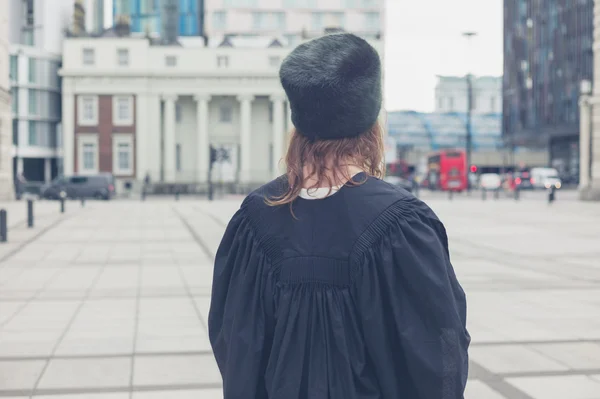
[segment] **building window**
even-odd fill
[[[31,146],[37,146],[38,144],[38,140],[37,123],[34,121],[29,121],[28,124],[28,144]]]
[[[221,105],[220,108],[220,117],[219,119],[221,123],[231,123],[232,121],[232,107],[229,105]]]
[[[98,96],[78,96],[78,124],[82,126],[94,126],[98,124]]]
[[[226,12],[221,11],[217,11],[213,13],[213,29],[218,30],[225,30],[226,28],[226,19],[227,15]]]
[[[15,55],[11,55],[10,58],[10,73],[9,71],[10,80],[14,82],[18,81],[18,57]]]
[[[36,83],[37,81],[37,68],[36,59],[32,58],[28,58],[28,81],[31,83]]]
[[[253,25],[254,29],[261,30],[283,30],[285,27],[285,12],[252,12],[253,20]]]
[[[117,51],[118,65],[122,66],[126,66],[129,65],[129,50],[127,49],[118,49]]]
[[[174,56],[166,56],[165,59],[165,65],[169,67],[175,67],[177,64],[177,58]]]
[[[269,56],[269,65],[273,67],[278,67],[280,64],[281,58],[278,56]]]
[[[113,134],[113,173],[118,176],[128,176],[133,175],[133,136],[130,134]]]
[[[82,55],[83,59],[83,64],[86,65],[94,65],[95,61],[95,54],[94,49],[86,48],[84,48],[83,51]]]
[[[91,143],[83,143],[83,171],[93,171],[95,168],[96,148],[95,144]]]
[[[181,154],[182,156],[181,149],[181,144],[177,143],[179,144],[176,144],[176,170],[177,172],[181,172],[182,168],[182,159]]]
[[[132,125],[134,121],[133,112],[133,96],[113,96],[113,125],[118,126],[128,126]]]
[[[28,103],[29,115],[34,115],[32,116],[38,115],[38,95],[37,97],[38,92],[37,90],[29,89],[28,92]]]
[[[380,20],[380,14],[377,12],[366,12],[368,13],[364,13],[364,15],[365,23],[364,21],[365,30],[374,31],[380,30],[381,29]]]
[[[217,66],[225,68],[229,66],[228,65],[229,57],[228,56],[220,55],[222,56],[217,56]]]
[[[11,100],[12,110],[13,114],[18,115],[18,111],[19,109],[18,105],[19,99],[19,95],[18,97],[19,90],[17,87],[13,87],[12,89],[11,87]]]
[[[98,173],[98,135],[92,133],[80,134],[77,135],[77,172],[81,174],[91,174]]]
[[[319,31],[323,30],[323,13],[319,12],[313,12],[311,18],[311,26],[313,31]]]

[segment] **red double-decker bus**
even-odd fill
[[[427,179],[429,188],[433,190],[454,191],[462,191],[467,189],[467,172],[466,155],[464,150],[441,150],[428,155],[428,166]]]

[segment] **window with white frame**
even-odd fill
[[[133,136],[130,134],[113,134],[113,173],[117,176],[129,176],[133,175]]]
[[[224,55],[219,55],[221,56],[217,56],[217,66],[225,68],[229,66],[228,65],[229,57]]]
[[[117,57],[118,65],[122,66],[126,66],[129,65],[129,50],[127,49],[118,49],[117,52]]]
[[[84,48],[82,51],[83,64],[86,65],[94,65],[95,63],[95,53],[94,49],[88,48]]]
[[[98,124],[98,97],[96,96],[83,95],[78,97],[78,124],[82,126],[94,126]]]
[[[174,56],[166,56],[165,59],[165,65],[169,67],[175,67],[177,64],[177,58]]]
[[[273,67],[277,67],[280,65],[281,59],[279,56],[269,56],[269,65]]]
[[[78,172],[81,174],[91,174],[98,173],[98,134],[78,134]]]
[[[227,104],[224,104],[220,106],[220,117],[219,119],[221,123],[231,123],[232,121],[232,109],[231,105]]]
[[[213,29],[218,30],[224,30],[226,27],[227,17],[227,13],[223,11],[215,11],[213,14]]]
[[[380,14],[377,12],[368,12],[364,13],[364,26],[366,30],[375,31],[379,30],[381,29],[380,18]]]
[[[113,96],[113,125],[118,126],[128,126],[132,125],[134,120],[133,113],[133,96]]]

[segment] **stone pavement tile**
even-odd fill
[[[210,307],[210,292],[209,295],[199,296],[195,296],[194,299],[199,310],[203,321],[207,326],[208,324],[208,318]]]
[[[160,356],[150,356],[136,357],[134,365],[134,377],[133,382],[134,386],[178,385],[210,383],[221,383],[221,376],[212,354],[205,355]]]
[[[200,390],[191,390],[169,391],[141,392],[133,392],[133,399],[204,399],[223,399],[222,389],[204,389]]]
[[[37,331],[20,331],[14,332],[12,331],[0,330],[0,357],[23,357],[46,356],[50,355],[62,333],[60,329],[55,330]]]
[[[76,388],[88,388],[117,387],[124,388],[129,386],[132,358],[95,358],[91,359],[52,359],[41,379],[38,387],[40,390],[45,389]]]
[[[129,399],[129,392],[122,392],[118,393],[109,393],[87,394],[79,394],[57,395],[45,395],[39,396],[37,395],[33,396],[33,399]]]
[[[529,348],[523,345],[500,345],[496,346],[475,346],[469,349],[470,359],[493,373],[509,373],[535,371],[555,371],[568,370],[568,367]]]
[[[136,343],[136,351],[140,353],[175,352],[185,353],[186,352],[197,352],[201,351],[210,352],[211,348],[206,329],[203,323],[196,317],[192,318],[182,318],[176,319],[172,318],[158,319],[139,319],[138,332]]]
[[[507,379],[507,382],[536,399],[595,399],[600,398],[600,382],[589,377],[585,376],[552,376],[550,377],[534,377],[512,378]]]
[[[190,267],[190,266],[181,267],[184,277],[188,286],[193,287],[212,287],[213,269],[212,265],[210,266],[199,265],[199,266]]]
[[[27,303],[24,301],[0,301],[0,325],[6,321],[10,318]]]
[[[98,274],[98,270],[94,268],[72,268],[70,269],[65,269],[44,288],[45,291],[58,291],[62,290],[69,291],[86,291],[93,282],[95,278]]]
[[[464,399],[508,399],[501,395],[496,391],[492,389],[484,383],[480,381],[476,380],[469,380],[466,387]]]
[[[25,361],[0,361],[0,391],[7,390],[22,390],[26,392],[31,390],[42,372],[45,362],[42,360],[29,360]]]
[[[531,345],[530,347],[546,356],[566,365],[571,369],[600,369],[600,344],[580,342],[582,343],[560,343]]]
[[[140,319],[167,318],[198,318],[194,307],[191,301],[188,297],[182,297],[180,298],[143,298],[140,300],[138,314]]]
[[[20,290],[24,291],[33,290],[37,290],[43,287],[57,275],[63,272],[65,270],[52,268],[50,269],[28,268],[20,274],[3,285],[2,290]]]
[[[64,330],[76,309],[79,305],[79,301],[69,301],[61,300],[59,301],[37,301],[31,302],[10,321],[4,327],[5,330],[16,331],[31,331]]]

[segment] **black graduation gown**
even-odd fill
[[[334,195],[322,200],[295,200],[293,217],[288,206],[271,207],[265,203],[265,196],[278,194],[285,181],[278,179],[248,196],[229,224],[216,256],[209,322],[209,336],[223,380],[224,399],[462,399],[468,372],[468,347],[470,338],[466,329],[466,308],[465,295],[456,278],[449,258],[447,238],[444,226],[427,206],[410,194],[383,181],[360,174],[355,179],[367,181],[358,186],[346,186]]]

